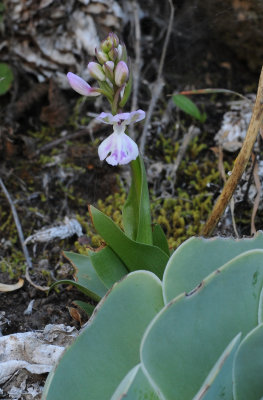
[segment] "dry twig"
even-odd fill
[[[27,266],[25,276],[29,283],[36,288],[43,291],[49,290],[49,287],[44,287],[34,284],[31,279],[29,275],[29,269],[32,268],[32,263],[27,247],[24,242],[24,236],[21,225],[16,209],[9,193],[2,179],[0,177],[0,185],[7,200],[10,206],[11,210],[16,226],[19,238],[21,245],[26,261]]]
[[[223,190],[216,203],[209,218],[208,219],[203,229],[202,234],[203,236],[208,237],[211,235],[218,222],[231,198],[242,175],[245,169],[251,155],[253,147],[255,142],[263,120],[263,69],[262,67],[258,88],[256,100],[247,133],[243,145],[235,162],[233,170],[231,175],[224,186]]]
[[[221,144],[218,148],[218,168],[221,176],[225,184],[227,180],[226,175],[224,168],[223,161],[223,152]],[[236,225],[235,220],[234,214],[235,204],[233,196],[230,201],[230,209],[232,221],[233,228],[236,236],[238,238],[239,236]]]
[[[151,101],[149,107],[147,111],[146,118],[143,131],[141,136],[140,145],[140,151],[143,156],[144,153],[145,143],[149,125],[152,115],[154,109],[161,92],[164,85],[164,81],[162,75],[163,67],[166,54],[167,50],[168,43],[170,38],[172,27],[174,16],[174,8],[172,0],[168,0],[170,5],[171,14],[170,15],[169,22],[164,43],[162,52],[159,66],[158,71],[157,79],[154,85]]]

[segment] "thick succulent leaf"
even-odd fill
[[[240,332],[245,335],[258,324],[258,306],[263,280],[263,250],[251,250],[235,258],[222,267],[218,269],[202,281],[200,285],[188,294],[181,294],[167,305],[152,322],[145,333],[141,348],[141,361],[144,368],[167,400],[181,399],[190,400],[196,394],[215,363],[222,353],[232,338]]]
[[[56,284],[61,283],[69,283],[74,285],[80,290],[92,298],[97,301],[106,294],[107,288],[98,276],[92,264],[89,256],[79,254],[71,252],[64,252],[65,257],[71,262],[75,270],[75,274],[74,277],[76,282],[68,281],[62,281],[56,282]]]
[[[241,338],[241,333],[239,333],[230,343],[226,348],[210,372],[208,376],[202,386],[198,392],[194,397],[193,400],[213,400],[220,399],[231,400],[233,396],[233,385],[232,376],[233,362],[235,354]]]
[[[137,271],[128,275],[121,281],[115,284],[99,304],[95,310],[91,319],[71,347],[67,349],[59,363],[50,374],[44,390],[43,400],[63,400],[67,399],[82,400],[108,400],[129,370],[139,363],[139,348],[142,336],[149,323],[163,306],[161,283],[155,275],[146,271]]]
[[[141,368],[140,364],[130,370],[118,387],[111,398],[111,400],[121,400],[123,399],[128,400],[140,400],[145,399],[154,400],[158,400],[160,399],[146,377]]]
[[[131,162],[132,177],[132,181],[128,196],[123,208],[123,217],[124,231],[129,238],[138,242],[152,245],[152,232],[151,223],[150,206],[147,179],[144,164],[140,155],[137,159]]]
[[[205,277],[230,260],[241,253],[252,249],[263,248],[263,233],[259,231],[253,239],[242,239],[218,238],[207,239],[194,237],[189,239],[180,246],[172,255],[166,268],[163,279],[164,291],[164,298],[166,304],[182,292],[189,292],[202,281]]]
[[[263,323],[252,330],[241,343],[235,357],[233,374],[234,386],[234,400],[257,400],[263,397]]]
[[[160,278],[162,278],[164,269],[168,259],[168,255],[166,254],[158,247],[136,242],[127,237],[115,224],[111,219],[91,205],[90,210],[95,228],[105,241],[120,258],[122,260],[129,271],[141,270],[141,269],[150,271],[156,274]]]
[[[162,250],[169,256],[170,256],[170,252],[168,244],[167,239],[161,225],[157,224],[156,223],[153,229],[153,244],[158,247]]]
[[[107,246],[102,249],[96,252],[90,252],[90,259],[94,268],[104,285],[109,289],[113,284],[119,280],[124,276],[128,274],[128,271],[124,264],[121,260],[112,250],[112,249]]]
[[[258,314],[258,324],[262,324],[263,322],[263,288],[260,295],[259,303]]]

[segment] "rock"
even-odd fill
[[[78,334],[77,330],[73,327],[62,325],[64,324],[54,325],[48,324],[43,331],[33,332],[18,333],[0,337],[0,380],[1,390],[0,395],[7,399],[40,399],[44,381],[46,374],[51,370],[64,350],[74,339]]]

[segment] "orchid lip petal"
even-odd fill
[[[115,135],[114,133],[110,135],[110,136],[103,140],[101,144],[99,145],[98,150],[99,157],[101,161],[105,159],[108,155],[111,150],[114,146],[114,135]]]
[[[131,161],[136,159],[139,153],[137,144],[127,135],[124,133],[119,134],[113,133],[100,144],[98,151],[100,159],[101,160],[107,159],[106,160],[110,165],[115,166],[119,164],[122,165],[129,163]]]
[[[73,73],[69,72],[67,75],[67,76],[69,83],[73,90],[74,90],[78,93],[85,96],[96,96],[100,95],[100,93],[97,88],[92,88],[87,82],[77,75]]]

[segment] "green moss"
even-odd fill
[[[1,272],[6,273],[8,273],[10,279],[17,279],[21,277],[24,274],[26,269],[25,260],[23,252],[18,250],[14,247],[12,247],[12,251],[10,255],[0,259],[0,268]]]

